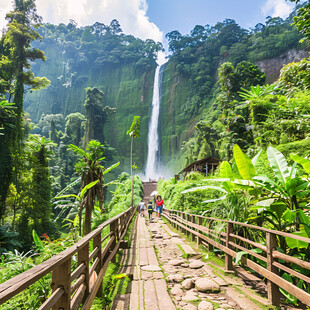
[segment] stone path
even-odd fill
[[[174,232],[161,220],[149,222],[145,217],[138,217],[134,238],[130,248],[126,250],[123,257],[121,273],[131,274],[133,278],[131,285],[131,293],[124,296],[119,296],[112,309],[125,310],[174,310],[178,309],[193,310],[233,309],[260,310],[262,309],[239,291],[235,290],[234,286],[244,287],[243,281],[239,278],[216,274],[212,265],[201,260],[202,256],[182,239],[179,234]]]

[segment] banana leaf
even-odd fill
[[[237,144],[236,143],[233,147],[234,160],[235,160],[238,170],[242,178],[243,179],[247,180],[251,180],[255,175],[256,177],[256,172],[253,164],[251,160],[248,155],[245,154]]]
[[[302,165],[305,170],[309,175],[310,173],[310,160],[303,158],[295,154],[290,154],[291,159],[292,159],[299,164]]]
[[[288,165],[286,160],[282,153],[276,149],[271,146],[269,146],[267,150],[267,156],[271,166],[277,178],[284,187],[285,184],[287,179],[290,175]]]

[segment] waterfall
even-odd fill
[[[158,130],[160,104],[161,86],[163,69],[163,65],[161,65],[156,68],[154,80],[153,94],[152,103],[152,111],[148,131],[148,148],[147,161],[144,174],[145,178],[158,179],[159,176],[161,176],[160,167],[161,169],[160,155],[160,151],[159,146],[160,142]]]

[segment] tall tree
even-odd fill
[[[104,125],[107,117],[111,114],[116,112],[115,108],[106,107],[102,108],[103,104],[104,97],[104,93],[97,88],[96,87],[92,88],[88,87],[86,90],[86,98],[84,106],[86,107],[86,122],[85,145],[86,145],[92,140],[97,140],[104,144]]]
[[[310,11],[310,2],[306,0],[305,5],[299,8],[297,16],[294,17],[294,23],[299,31],[305,35],[305,37],[304,39],[308,38],[309,40],[310,36],[310,25],[309,21]],[[291,2],[295,2],[298,4],[302,0],[290,0]]]
[[[31,42],[43,38],[34,30],[39,27],[42,19],[37,13],[35,0],[14,0],[13,5],[13,10],[6,15],[8,22],[7,31],[4,36],[3,44],[9,51],[6,61],[6,66],[10,69],[13,86],[13,100],[17,107],[17,135],[19,142],[23,139],[22,130],[23,103],[24,87],[25,85],[29,86],[33,89],[39,89],[46,86],[50,83],[45,77],[41,78],[34,76],[29,61],[33,61],[37,59],[45,60],[44,52],[38,49],[31,48]]]
[[[29,247],[32,239],[31,234],[34,228],[39,235],[46,233],[50,235],[55,233],[55,228],[51,220],[52,213],[51,198],[51,181],[49,175],[49,168],[48,161],[53,153],[50,149],[57,145],[45,137],[44,136],[37,135],[30,135],[27,144],[29,148],[30,178],[28,185],[26,197],[27,203],[24,204],[21,216],[19,220],[19,229],[21,241],[24,243],[24,246]]]
[[[24,137],[23,101],[24,89],[25,85],[29,86],[33,89],[39,89],[49,84],[49,82],[44,76],[43,78],[35,77],[31,69],[30,61],[34,61],[37,59],[45,60],[44,54],[41,50],[31,48],[31,42],[41,38],[35,29],[40,26],[41,18],[37,13],[35,0],[13,0],[13,10],[6,15],[8,22],[7,30],[0,41],[0,50],[3,54],[0,60],[0,92],[4,95],[8,95],[9,101],[13,101],[16,107],[15,114],[16,121],[14,129],[11,134],[2,137],[0,152],[0,157],[5,157],[5,162],[9,164],[6,166],[5,173],[1,174],[0,185],[0,205],[4,206],[8,188],[7,183],[11,182],[13,167],[10,163],[14,162],[16,175],[18,174],[21,160],[17,159],[21,151],[21,143]],[[0,118],[0,123],[4,122],[4,118]],[[15,157],[13,161],[13,153]]]
[[[89,184],[98,180],[99,182],[94,186],[88,189],[82,200],[80,210],[80,214],[82,214],[82,211],[85,207],[85,218],[84,233],[85,235],[91,232],[91,227],[92,213],[94,206],[96,197],[99,202],[99,206],[101,210],[104,202],[103,188],[104,180],[104,175],[111,170],[119,165],[119,163],[116,164],[107,169],[104,168],[99,162],[106,158],[103,157],[104,147],[101,143],[95,140],[91,140],[88,144],[85,151],[82,149],[74,145],[69,145],[69,148],[73,150],[75,153],[81,157],[76,166],[76,170],[81,176],[81,188],[85,188]]]
[[[9,103],[5,99],[0,98],[0,221],[4,215],[5,211],[5,202],[7,195],[8,190],[11,182],[13,162],[12,157],[13,150],[14,144],[14,133],[16,126],[15,122],[16,122],[15,106]]]
[[[131,191],[132,201],[131,205],[133,206],[133,196],[134,178],[133,171],[134,169],[132,160],[133,150],[133,139],[139,137],[140,135],[140,116],[134,116],[134,118],[130,128],[127,132],[127,135],[129,135],[131,139],[131,150],[130,157],[131,175]]]

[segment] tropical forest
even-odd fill
[[[162,41],[133,35],[125,30],[116,16],[84,26],[73,19],[58,24],[43,20],[39,8],[40,0],[13,0],[11,9],[5,12],[5,26],[0,37],[0,310],[49,309],[127,309],[190,310],[237,309],[310,309],[310,1],[284,0],[293,8],[286,17],[267,16],[255,25],[245,28],[229,17],[215,23],[193,24],[190,32],[169,29]]]

